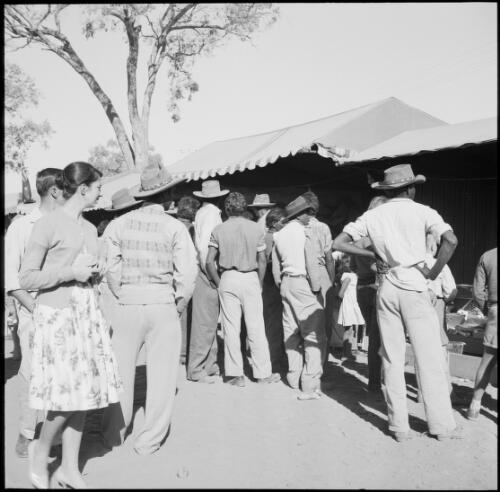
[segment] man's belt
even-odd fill
[[[307,276],[303,274],[294,274],[284,273],[283,272],[282,277],[300,278],[307,278]]]

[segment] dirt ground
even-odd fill
[[[184,367],[180,372],[171,431],[166,443],[152,456],[139,456],[133,450],[134,430],[122,447],[107,452],[96,442],[95,433],[99,423],[100,411],[89,413],[80,455],[85,480],[91,488],[322,488],[387,489],[497,489],[497,388],[490,386],[484,399],[481,415],[477,422],[466,421],[464,407],[455,411],[456,421],[465,428],[465,440],[440,442],[426,435],[423,405],[417,403],[414,374],[407,372],[408,402],[413,439],[399,444],[388,435],[385,403],[369,403],[366,398],[366,363],[348,362],[342,365],[330,358],[322,398],[312,401],[297,401],[295,392],[284,384],[259,385],[248,381],[244,389],[220,383],[208,385],[186,381]],[[27,460],[16,457],[14,450],[17,434],[17,363],[10,356],[11,346],[7,340],[5,350],[5,488],[29,488]],[[136,399],[135,430],[142,426],[145,389],[144,366],[139,366],[136,381]],[[471,395],[472,382],[454,379],[455,390],[468,401]],[[50,465],[52,471],[58,466],[61,458],[56,456]]]

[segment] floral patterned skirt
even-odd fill
[[[35,327],[32,352],[32,368],[29,395],[30,407],[40,410],[67,411],[87,410],[102,408],[119,401],[118,393],[122,391],[122,384],[113,352],[107,324],[98,305],[93,287],[78,284],[72,291],[69,306],[60,310],[46,305],[36,305],[33,315]]]

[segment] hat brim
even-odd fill
[[[131,207],[137,204],[139,204],[143,202],[143,200],[135,200],[131,202],[129,202],[127,203],[118,207],[112,207],[104,208],[105,211],[113,212],[116,211],[120,211]]]
[[[209,195],[204,194],[200,191],[193,191],[193,194],[198,197],[201,198],[214,198],[218,197],[223,196],[229,193],[229,190],[222,190],[218,193]]]
[[[267,208],[271,207],[276,206],[276,203],[268,203],[264,204],[248,204],[247,207],[258,208]]]
[[[307,210],[314,208],[309,205],[303,207],[291,214],[284,217],[284,221],[288,221],[296,217]]]
[[[172,187],[186,180],[184,178],[180,178],[178,179],[174,179],[171,181],[154,189],[150,190],[141,190],[141,185],[137,185],[130,189],[132,196],[139,198],[147,197],[152,196],[163,191]]]
[[[387,189],[395,189],[409,186],[415,184],[423,184],[426,180],[425,176],[421,175],[416,175],[414,179],[401,183],[389,184],[385,184],[383,181],[379,182],[372,183],[371,186],[374,189],[386,190]]]

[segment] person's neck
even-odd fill
[[[56,203],[49,199],[44,199],[42,198],[40,202],[39,209],[42,215],[48,214],[56,208],[55,204]]]
[[[81,217],[82,213],[82,212],[85,207],[81,202],[80,200],[75,200],[77,199],[70,198],[62,207],[62,208],[66,214],[75,219],[79,219]]]

